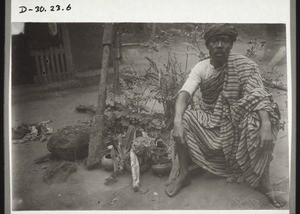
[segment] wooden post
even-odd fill
[[[114,75],[114,84],[113,82],[114,89],[114,93],[117,95],[121,94],[120,93],[120,80],[119,63],[120,58],[119,41],[119,37],[120,35],[118,25],[116,25],[115,28],[114,36],[113,41],[113,57]]]
[[[70,41],[69,32],[67,25],[68,24],[61,24],[61,30],[63,42],[63,47],[65,51],[66,69],[68,74],[69,73],[74,73],[73,59],[72,54]]]
[[[117,42],[117,58],[119,61],[120,63],[122,60],[122,35],[123,33],[121,29],[118,33]]]
[[[105,150],[105,145],[103,141],[104,119],[104,113],[106,104],[107,75],[108,71],[109,59],[111,48],[113,33],[113,23],[109,23],[104,25],[103,44],[103,49],[102,64],[100,81],[98,95],[96,111],[95,117],[94,115],[91,131],[89,146],[89,152],[87,160],[87,168],[90,169],[100,164],[101,158],[103,154],[104,148]]]

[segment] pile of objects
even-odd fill
[[[113,140],[106,143],[107,149],[105,150],[101,159],[101,164],[104,169],[114,171],[106,180],[104,184],[109,185],[117,181],[117,176],[128,170],[132,175],[132,184],[135,191],[140,190],[140,175],[151,168],[154,173],[159,176],[168,175],[171,170],[172,165],[169,150],[170,146],[165,143],[163,139],[159,137],[155,138],[149,137],[145,131],[129,124],[126,135],[119,135]],[[34,126],[23,124],[15,130],[14,137],[22,138],[23,140],[43,138],[42,136],[47,136],[47,148],[50,153],[35,160],[35,164],[44,164],[43,169],[45,169],[43,176],[43,180],[49,184],[66,181],[72,173],[77,171],[78,161],[84,161],[87,157],[90,138],[91,122],[79,123],[75,125],[62,128],[53,133],[53,129],[48,126],[49,121],[45,121]]]
[[[53,128],[49,126],[50,120],[46,121],[44,121],[37,123],[31,124],[23,123],[16,128],[12,128],[12,139],[14,140],[14,144],[20,144],[36,140],[44,141],[48,140],[53,132]]]
[[[149,137],[147,133],[142,130],[138,130],[133,126],[130,125],[125,136],[126,137],[118,137],[118,142],[108,146],[106,153],[102,158],[101,164],[105,169],[114,171],[110,177],[106,178],[105,184],[109,185],[117,181],[117,176],[121,174],[126,170],[132,173],[132,185],[134,190],[137,191],[140,189],[140,174],[146,172],[151,168],[154,173],[159,176],[167,175],[170,173],[172,165],[169,151],[169,147],[162,139],[158,138],[153,138]],[[139,134],[142,136],[137,136]]]

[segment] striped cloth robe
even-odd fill
[[[264,110],[269,112],[273,133],[275,138],[277,136],[280,116],[277,104],[273,102],[270,94],[266,92],[259,71],[257,64],[244,56],[230,53],[227,65],[221,71],[200,83],[200,89],[202,94],[203,108],[200,110],[186,110],[183,119],[187,134],[187,144],[189,153],[193,162],[214,174],[226,177],[232,181],[240,182],[245,181],[253,188],[257,186],[266,166],[268,159],[272,159],[272,151],[266,151],[259,149],[260,135],[259,137],[260,123],[260,119],[257,110]]]

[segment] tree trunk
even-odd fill
[[[87,168],[92,168],[96,166],[100,163],[103,153],[105,146],[103,139],[104,121],[104,113],[106,105],[105,106],[106,101],[107,75],[108,71],[109,59],[111,48],[113,33],[113,24],[109,23],[104,25],[103,44],[103,50],[102,65],[99,89],[97,102],[96,113],[94,116],[90,135],[89,150],[87,161]]]

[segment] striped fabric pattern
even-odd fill
[[[270,94],[266,92],[259,71],[258,66],[252,61],[244,56],[237,54],[230,54],[228,64],[216,75],[212,76],[207,80],[201,83],[200,88],[202,95],[203,109],[195,111],[191,110],[186,110],[184,117],[184,123],[187,133],[187,143],[190,155],[193,161],[200,166],[217,175],[223,176],[239,182],[246,181],[253,189],[257,186],[266,166],[268,159],[272,158],[272,152],[261,150],[258,147],[260,140],[259,134],[260,126],[260,120],[257,111],[263,109],[269,113],[272,124],[272,131],[276,138],[278,131],[279,117],[276,113],[272,99]]]

